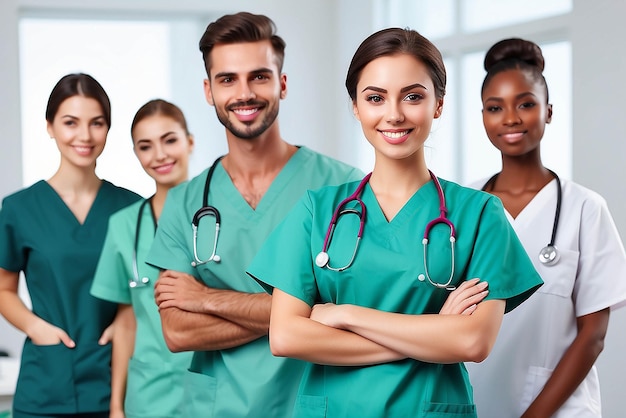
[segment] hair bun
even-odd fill
[[[540,47],[536,43],[518,38],[510,38],[498,42],[491,47],[487,53],[484,60],[484,67],[487,72],[495,65],[501,61],[510,60],[520,60],[530,65],[538,67],[541,72],[543,72],[545,64],[544,58]]]

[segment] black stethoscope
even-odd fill
[[[139,208],[136,226],[132,260],[133,276],[129,282],[130,289],[131,288],[145,287],[150,281],[148,276],[139,277],[138,264],[137,256],[141,224],[144,208],[149,202],[155,232],[156,232],[157,224],[156,218],[152,204],[153,195],[151,197],[143,201]]]
[[[362,180],[354,192],[344,200],[340,202],[334,211],[325,236],[322,251],[318,253],[315,259],[315,264],[319,267],[339,272],[345,270],[352,265],[354,260],[362,237],[365,224],[366,214],[366,206],[360,197],[364,189],[370,178],[372,173],[368,173]],[[424,260],[424,268],[425,274],[418,274],[418,280],[423,281],[427,279],[430,284],[437,288],[449,290],[453,290],[457,287],[451,284],[454,275],[455,261],[455,246],[456,236],[454,224],[446,217],[447,210],[444,193],[437,177],[429,170],[429,173],[436,187],[439,199],[439,206],[440,216],[432,220],[426,225],[422,241]],[[427,248],[429,240],[429,234],[431,230],[435,225],[441,223],[446,224],[450,229],[451,259],[451,269],[449,279],[444,283],[439,283],[431,279],[428,269],[427,258]],[[330,260],[328,252],[334,231],[339,220],[344,214],[353,214],[358,216],[360,224],[355,247],[350,261],[344,267],[333,267],[329,264]],[[344,208],[348,203],[353,201],[357,202],[362,210],[352,208]]]
[[[549,266],[555,265],[559,260],[560,254],[555,244],[555,240],[559,222],[562,199],[562,189],[560,179],[558,175],[554,171],[547,169],[555,178],[557,185],[557,200],[551,239],[547,245],[540,250],[539,255],[539,261],[543,264]],[[490,184],[492,186],[499,174],[498,172],[488,180],[481,190],[485,191]]]
[[[219,210],[215,207],[208,204],[208,198],[211,180],[215,169],[223,156],[219,156],[214,162],[208,171],[203,194],[203,201],[202,206],[194,215],[192,219],[193,243],[194,260],[191,262],[191,266],[196,267],[211,262],[219,263],[221,261],[221,257],[216,252],[220,228],[221,218]],[[197,242],[199,225],[200,219],[208,215],[215,217],[215,234],[212,253],[208,259],[202,260],[198,257],[197,248]]]

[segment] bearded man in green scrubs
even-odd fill
[[[155,296],[160,312],[165,339],[171,351],[195,351],[185,386],[185,417],[285,417],[291,413],[304,364],[297,360],[273,357],[269,349],[268,334],[271,297],[245,273],[245,269],[265,239],[307,189],[359,179],[364,175],[359,170],[303,147],[294,146],[281,139],[277,117],[280,100],[285,98],[287,90],[286,75],[282,73],[285,43],[275,32],[275,24],[265,16],[245,13],[224,16],[209,25],[200,42],[208,77],[204,82],[205,96],[226,129],[228,153],[214,165],[205,191],[209,169],[187,183],[170,190],[147,262],[163,270],[155,287]],[[197,210],[208,204],[212,207],[200,220],[196,240],[190,224]],[[216,208],[219,213],[219,233],[216,224]]]

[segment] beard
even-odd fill
[[[267,112],[263,115],[261,120],[256,120],[249,123],[245,122],[233,121],[229,119],[229,112],[234,108],[246,106],[263,106],[265,103],[252,100],[252,101],[234,103],[228,106],[226,111],[220,111],[217,106],[215,108],[216,114],[219,121],[223,126],[235,136],[242,139],[253,139],[258,137],[266,131],[274,122],[278,116],[279,108],[278,101],[276,101],[272,107],[259,107],[262,109],[267,109]],[[245,126],[236,126],[236,124],[242,124]]]

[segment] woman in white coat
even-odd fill
[[[623,246],[604,199],[596,193],[570,181],[561,178],[541,163],[540,145],[546,126],[552,119],[552,106],[549,102],[547,84],[542,74],[544,63],[541,49],[534,43],[520,39],[507,39],[494,44],[485,57],[486,77],[482,87],[483,123],[490,141],[502,153],[502,171],[474,185],[501,198],[509,219],[545,283],[536,293],[517,309],[505,316],[493,351],[484,363],[467,365],[475,392],[478,415],[482,417],[601,417],[600,391],[595,362],[603,347],[611,311],[624,305],[626,298],[626,258]]]

